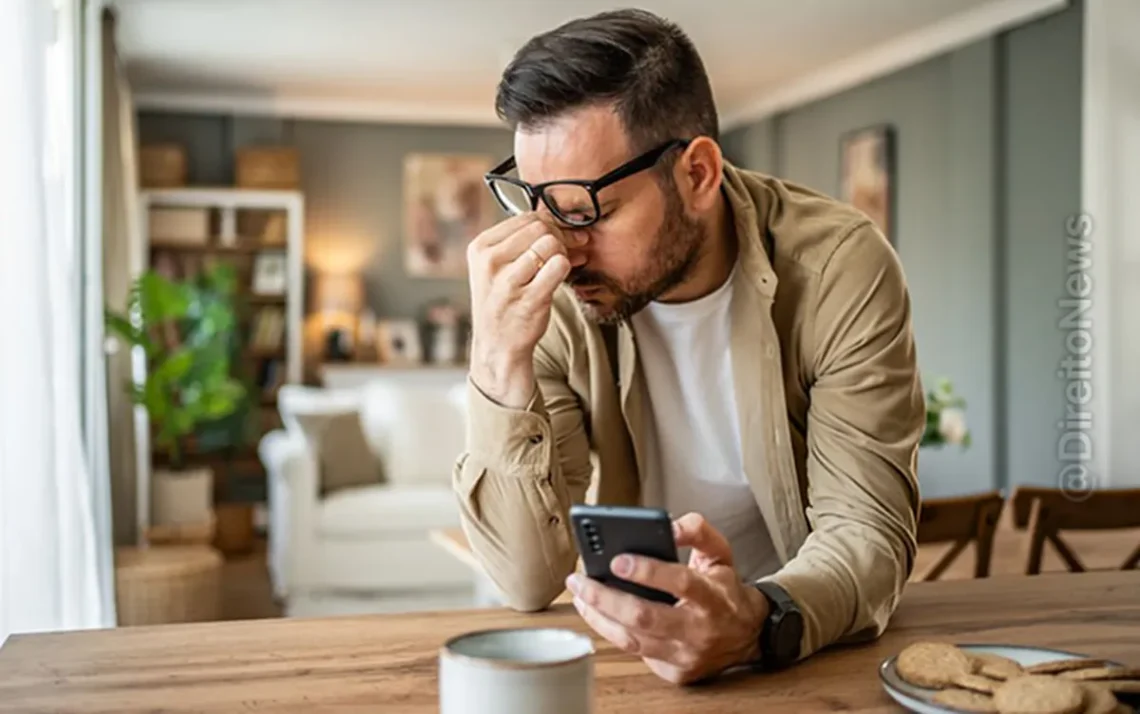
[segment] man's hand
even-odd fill
[[[562,232],[534,212],[510,218],[483,232],[469,244],[467,255],[470,275],[472,318],[471,374],[474,382],[492,399],[507,407],[524,408],[531,398],[533,387],[533,350],[549,324],[552,296],[571,268]]]
[[[720,672],[729,667],[758,658],[758,635],[768,612],[768,603],[760,592],[743,584],[733,569],[731,549],[725,538],[698,514],[690,513],[673,522],[676,544],[693,547],[688,566],[635,556],[618,555],[610,565],[615,574],[625,579],[674,594],[680,601],[673,606],[653,602],[610,588],[578,574],[572,574],[566,583],[574,596],[575,607],[596,632],[622,650],[640,656],[656,675],[676,684],[689,683]]]

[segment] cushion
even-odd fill
[[[354,488],[340,490],[319,502],[316,520],[318,532],[323,535],[348,537],[375,536],[405,532],[425,533],[431,529],[456,527],[460,525],[457,498],[449,487],[399,487],[387,485]]]
[[[371,449],[362,429],[359,412],[354,409],[339,412],[319,413],[294,413],[293,416],[315,454],[318,465],[320,491],[322,496],[347,488],[380,484],[383,480],[382,464]]]
[[[449,487],[456,461],[465,446],[465,416],[448,383],[416,382],[401,385],[373,383],[362,389],[361,406],[364,427],[374,451],[383,456],[387,483],[405,485],[410,487],[429,486]]]

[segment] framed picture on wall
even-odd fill
[[[878,125],[853,131],[841,136],[840,157],[840,198],[866,214],[880,229],[892,245],[896,245],[895,226],[895,189],[896,177],[894,128],[889,125]]]
[[[287,257],[284,251],[265,251],[257,254],[254,263],[252,279],[252,291],[259,295],[282,295],[286,292],[288,280],[287,271]]]
[[[419,325],[415,320],[381,320],[376,325],[376,343],[378,360],[382,363],[395,366],[408,366],[417,365],[422,362],[422,348]]]
[[[492,197],[483,182],[483,175],[493,167],[493,157],[478,155],[416,153],[405,156],[403,183],[403,203],[405,242],[404,259],[406,272],[411,276],[437,278],[464,278],[466,274],[466,250],[469,242],[495,222],[495,208]]]

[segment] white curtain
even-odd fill
[[[100,395],[86,388],[93,364],[101,364],[101,353],[91,354],[92,326],[83,298],[89,294],[80,229],[80,134],[78,2],[69,0],[5,0],[0,5],[0,186],[0,331],[0,554],[0,642],[12,633],[102,627],[114,624],[109,524],[106,514],[108,471],[84,449],[84,440],[100,430],[85,422],[85,415],[106,413],[96,402]]]

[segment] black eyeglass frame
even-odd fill
[[[621,180],[652,167],[669,151],[676,147],[685,148],[691,143],[691,139],[672,139],[626,162],[597,179],[591,180],[563,179],[533,185],[514,177],[504,176],[506,172],[516,168],[516,161],[513,155],[484,175],[484,182],[504,211],[512,214],[514,209],[495,187],[495,182],[504,181],[520,188],[526,193],[530,201],[530,210],[537,210],[539,200],[543,202],[555,217],[570,226],[577,228],[587,227],[598,221],[601,214],[598,196],[599,191]],[[547,187],[569,185],[585,188],[593,204],[593,216],[585,221],[571,219],[562,214],[546,193]]]

